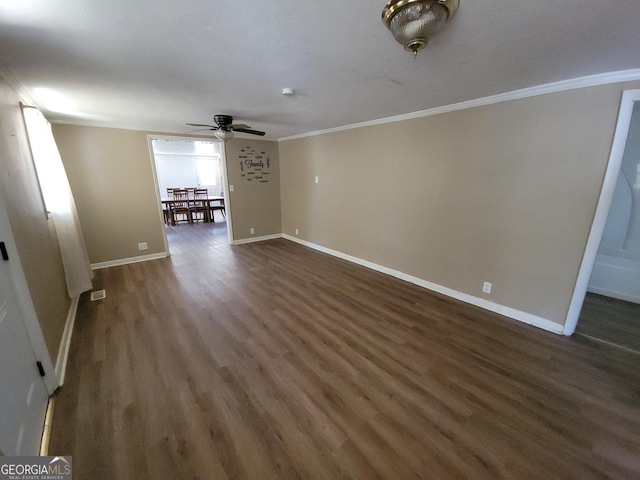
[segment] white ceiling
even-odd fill
[[[177,133],[189,132],[186,122],[211,123],[214,113],[232,114],[237,121],[266,132],[268,140],[428,109],[561,80],[640,67],[640,0],[460,0],[460,9],[446,27],[415,60],[397,44],[380,19],[385,0],[314,1],[284,0],[192,0],[185,2],[166,0],[0,0],[0,62],[51,121]],[[288,98],[280,94],[284,87],[294,88],[297,95]]]

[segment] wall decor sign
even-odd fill
[[[270,166],[271,162],[270,158],[265,151],[258,151],[250,147],[246,147],[240,150],[239,158],[241,177],[244,177],[248,182],[269,183]]]

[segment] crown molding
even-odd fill
[[[18,96],[20,101],[26,105],[34,106],[39,108],[39,107],[28,93],[22,84],[1,61],[0,64],[0,75],[15,92]]]
[[[425,117],[483,106],[548,94],[583,88],[629,81],[640,80],[640,69],[633,69],[588,76],[551,83],[503,93],[495,95],[420,111],[363,122],[281,138],[277,141],[285,141],[321,135],[359,128],[408,120]]]

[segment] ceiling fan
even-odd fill
[[[214,131],[214,135],[221,140],[227,140],[233,138],[234,132],[239,132],[262,136],[264,136],[266,132],[251,129],[248,125],[242,124],[233,124],[233,117],[229,115],[214,115],[214,125],[187,123],[188,126],[201,127],[209,127],[205,129]]]

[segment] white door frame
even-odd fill
[[[570,305],[563,329],[563,335],[572,335],[576,328],[600,244],[611,205],[626,145],[634,105],[635,101],[640,101],[640,90],[628,90],[623,92],[620,108],[611,151],[599,199],[581,265],[579,271]]]
[[[234,241],[231,202],[230,188],[227,168],[226,147],[227,143],[224,141],[221,146],[222,179],[224,186],[225,199],[224,203],[226,215],[227,229],[227,237],[228,243],[232,245]]]
[[[155,158],[152,141],[155,139],[193,141],[204,141],[221,143],[222,180],[224,185],[227,232],[227,237],[229,245],[233,243],[233,233],[231,215],[231,209],[227,171],[226,158],[226,144],[216,138],[208,137],[196,137],[173,135],[147,134],[147,138],[151,165],[153,174],[157,200],[159,218],[162,219],[163,215],[161,203],[161,194],[159,184],[157,169],[157,164]],[[166,255],[170,255],[170,252],[166,229],[163,222],[163,234],[165,250]]]

